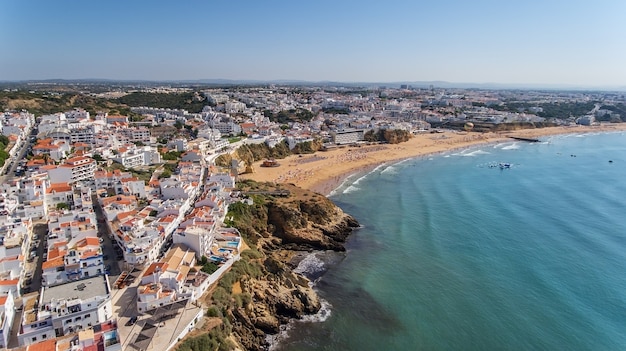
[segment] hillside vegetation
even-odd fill
[[[306,278],[293,272],[294,258],[298,252],[313,250],[345,250],[343,244],[352,230],[358,226],[358,222],[322,195],[290,185],[279,185],[271,183],[260,183],[247,180],[237,183],[238,189],[252,200],[252,204],[237,202],[229,206],[227,224],[239,229],[248,248],[241,253],[241,257],[221,279],[206,302],[208,306],[206,315],[211,319],[219,319],[220,323],[213,323],[214,327],[198,335],[186,339],[177,347],[178,351],[221,350],[235,349],[234,340],[247,350],[266,350],[268,346],[265,335],[278,333],[281,325],[288,323],[290,319],[316,313],[321,307],[319,299]]]
[[[113,100],[119,103],[133,107],[150,107],[159,108],[184,109],[191,113],[199,113],[207,103],[204,96],[192,92],[180,93],[159,93],[135,92]]]
[[[317,139],[316,140],[299,143],[291,150],[289,148],[287,142],[283,140],[274,147],[269,147],[266,143],[252,144],[245,144],[239,147],[236,152],[235,158],[243,162],[247,165],[250,165],[255,162],[267,159],[282,159],[295,154],[308,154],[316,152],[323,148],[323,144],[321,140]],[[229,167],[233,157],[229,154],[223,154],[218,157],[215,162],[217,166]]]
[[[57,93],[53,94],[49,93],[18,91],[0,91],[0,110],[15,110],[19,111],[23,109],[37,116],[72,110],[75,108],[83,108],[93,114],[99,111],[103,111],[108,112],[112,110],[116,110],[121,113],[130,111],[127,106],[104,99],[78,93]]]

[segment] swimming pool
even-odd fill
[[[219,263],[223,262],[227,260],[226,258],[213,255],[210,255],[209,259],[212,261]]]

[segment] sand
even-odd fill
[[[400,144],[366,145],[358,147],[342,147],[326,151],[320,151],[310,155],[294,155],[278,161],[281,166],[275,167],[261,167],[261,162],[254,163],[254,172],[240,175],[240,179],[249,179],[280,183],[292,183],[306,189],[328,195],[340,185],[342,181],[352,174],[368,171],[384,163],[392,163],[405,159],[425,156],[457,149],[462,149],[480,144],[512,141],[511,137],[539,138],[550,135],[577,133],[602,132],[626,130],[626,123],[621,124],[605,124],[598,126],[579,126],[530,129],[498,133],[489,133],[446,131],[442,133],[426,133],[417,135],[408,141]]]

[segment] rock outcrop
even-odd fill
[[[290,262],[296,251],[307,250],[345,250],[343,245],[350,232],[359,224],[354,218],[344,212],[324,196],[288,185],[282,185],[280,189],[289,191],[289,197],[274,198],[265,196],[255,198],[255,205],[240,208],[234,223],[263,256],[261,260],[264,273],[260,278],[245,276],[239,281],[243,295],[248,293],[252,300],[246,305],[231,311],[232,332],[242,347],[248,350],[265,350],[268,346],[265,336],[278,333],[282,324],[288,323],[290,319],[316,313],[321,307],[317,294],[310,286],[308,279],[291,271]]]

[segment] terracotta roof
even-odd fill
[[[166,271],[168,266],[167,263],[161,262],[155,262],[157,263],[152,263],[146,270],[143,275],[144,277],[152,275],[157,269],[158,268],[162,272]]]
[[[81,240],[77,243],[77,247],[81,247],[80,248],[88,246],[99,246],[100,244],[99,239],[96,237],[85,237],[85,238]]]
[[[118,213],[117,216],[117,220],[121,222],[126,219],[126,218],[131,217],[137,214],[137,212],[136,210],[132,210],[132,211]]]
[[[2,306],[6,303],[7,297],[8,296],[0,296],[0,306]]]
[[[92,161],[94,160],[88,157],[84,157],[80,156],[81,157],[74,157],[66,160],[66,163],[74,163],[84,161]]]
[[[64,256],[60,256],[53,259],[50,259],[42,263],[42,270],[64,266]]]
[[[68,184],[70,183],[64,182],[66,183],[52,183],[47,189],[47,193],[51,193],[53,191],[59,192],[63,192],[72,191],[72,187]]]
[[[80,257],[81,259],[85,259],[96,256],[100,253],[99,252],[94,250],[90,250],[82,252]]]
[[[55,247],[51,249],[50,249],[48,253],[48,259],[53,259],[55,258],[64,256],[66,252],[65,251]]]
[[[56,351],[56,339],[50,339],[33,344],[29,345],[26,350],[29,351]]]
[[[15,279],[11,280],[0,280],[0,285],[6,286],[13,285],[17,285],[19,281],[19,279]]]
[[[121,179],[121,181],[122,183],[127,182],[137,181],[139,179],[136,177],[129,177],[131,178],[127,178]]]
[[[56,167],[58,166],[54,165],[50,164],[52,165],[44,165],[40,167],[39,168],[39,169],[44,171],[54,169],[58,168]]]

